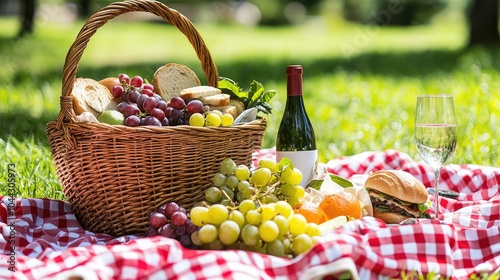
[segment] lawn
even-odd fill
[[[427,93],[450,93],[454,95],[459,133],[457,150],[448,163],[500,166],[498,143],[500,102],[497,91],[499,87],[500,53],[499,48],[486,48],[464,49],[466,38],[466,25],[459,16],[437,19],[432,25],[397,28],[358,25],[344,22],[334,17],[323,21],[316,20],[302,26],[266,28],[255,28],[214,24],[201,24],[196,26],[209,47],[220,74],[237,81],[245,89],[253,79],[259,81],[268,89],[277,89],[278,95],[272,100],[273,114],[268,117],[268,126],[263,144],[266,148],[273,147],[286,96],[285,67],[289,64],[302,64],[304,68],[304,95],[306,107],[316,132],[320,160],[325,162],[329,159],[374,150],[398,149],[419,160],[413,140],[414,107],[417,95]],[[15,18],[0,18],[0,103],[0,173],[7,177],[7,163],[15,164],[18,195],[22,197],[46,197],[64,199],[51,159],[51,153],[45,134],[45,124],[58,116],[62,71],[65,56],[83,23],[61,24],[42,22],[38,27],[35,35],[24,39],[12,39],[18,26]],[[203,72],[193,50],[184,36],[174,28],[164,24],[115,20],[110,22],[100,29],[90,42],[79,65],[78,76],[98,79],[117,75],[122,72],[151,78],[157,67],[169,62],[182,63],[190,67],[202,78]],[[6,193],[6,180],[1,180],[0,193]]]

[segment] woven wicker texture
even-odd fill
[[[88,42],[93,34],[110,19],[127,12],[142,11],[158,15],[183,32],[195,50],[210,85],[217,86],[218,76],[217,69],[203,40],[191,22],[180,13],[159,2],[147,0],[134,0],[110,4],[91,16],[82,28],[75,41],[68,52],[63,70],[61,108],[57,121],[48,122],[46,132],[51,146],[56,172],[63,187],[63,191],[83,227],[89,231],[106,233],[115,236],[145,233],[148,223],[148,214],[159,206],[172,200],[189,210],[195,203],[203,200],[204,190],[212,185],[211,180],[218,170],[220,161],[229,156],[238,164],[251,165],[252,154],[255,150],[260,149],[266,126],[265,118],[250,123],[228,127],[192,127],[188,126],[158,127],[147,126],[139,127],[114,126],[100,123],[81,123],[76,121],[76,116],[73,110],[71,92],[75,80],[79,61]]]

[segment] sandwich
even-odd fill
[[[389,224],[397,224],[409,218],[431,218],[426,212],[430,205],[429,196],[427,190],[424,185],[409,173],[401,170],[381,170],[370,174],[364,185],[370,197],[373,209],[373,216],[380,219]]]

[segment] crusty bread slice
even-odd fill
[[[199,99],[203,97],[207,97],[219,94],[221,93],[221,90],[217,88],[210,86],[204,85],[200,85],[202,86],[198,86],[186,88],[182,89],[179,96],[185,100],[188,99]]]
[[[228,106],[209,106],[210,110],[217,110],[223,113],[228,113],[232,115],[235,120],[238,115],[236,107],[231,105],[226,105]]]
[[[202,103],[206,105],[219,106],[225,106],[229,105],[230,97],[230,95],[220,93],[222,94],[218,94],[210,96],[204,97],[200,97],[199,99]]]
[[[72,92],[72,94],[74,97],[73,104],[73,108],[77,116],[84,112],[90,112],[97,118],[102,111],[116,109],[117,104],[113,99],[113,97],[108,88],[95,80],[88,78],[77,78],[75,81]]]
[[[179,96],[182,89],[198,86],[201,84],[199,79],[193,71],[188,67],[184,65],[175,63],[169,63],[165,65],[157,69],[157,70],[153,76],[153,85],[156,93],[160,95],[164,101],[168,101],[175,96]]]

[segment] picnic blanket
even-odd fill
[[[217,251],[185,249],[178,241],[162,237],[145,237],[133,235],[116,238],[105,234],[89,232],[82,228],[67,202],[52,199],[14,198],[2,195],[0,207],[0,279],[330,279],[346,276],[351,279],[370,279],[401,278],[405,275],[431,274],[451,279],[467,279],[485,273],[489,274],[500,273],[500,196],[499,192],[500,168],[472,165],[450,165],[442,167],[440,188],[453,190],[461,193],[456,199],[440,197],[440,204],[444,222],[422,219],[413,224],[399,225],[387,225],[380,220],[368,216],[348,223],[328,233],[308,252],[292,259],[281,258],[257,253],[238,250]],[[329,172],[348,178],[358,174],[364,174],[383,169],[401,169],[411,173],[427,187],[433,187],[434,173],[425,163],[415,161],[405,153],[393,150],[375,152],[369,152],[333,159],[326,163]],[[255,162],[262,158],[275,156],[275,149],[264,149],[256,153]]]

